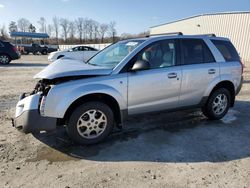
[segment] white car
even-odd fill
[[[75,47],[61,51],[58,51],[50,53],[48,57],[48,60],[53,62],[54,61],[63,57],[67,57],[73,59],[80,60],[85,62],[87,61],[98,52],[98,50],[94,48],[86,46],[77,46]]]

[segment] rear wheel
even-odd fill
[[[77,108],[71,115],[69,119],[67,127],[67,131],[69,135],[73,141],[79,144],[94,144],[103,141],[111,132],[113,128],[114,124],[114,117],[113,112],[108,105],[105,104],[100,102],[87,102]]]
[[[9,64],[11,60],[9,56],[5,54],[0,54],[0,64],[4,64],[5,65]]]
[[[231,96],[230,92],[226,89],[224,88],[220,88],[212,93],[209,98],[207,104],[202,108],[203,114],[207,117],[212,120],[216,120],[220,119],[224,117],[228,111],[231,103]]]
[[[47,55],[48,54],[47,50],[43,50],[42,53],[43,55]]]

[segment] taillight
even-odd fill
[[[13,48],[14,52],[18,53],[18,51],[16,47],[14,45]]]

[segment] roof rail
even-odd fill
[[[198,36],[204,36],[211,37],[215,37],[217,36],[213,33],[209,33],[211,34],[195,34]]]
[[[147,37],[156,36],[169,35],[183,35],[183,33],[181,32],[171,32],[169,33],[165,33],[155,34],[151,34],[145,36]]]

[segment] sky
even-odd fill
[[[52,22],[53,16],[63,17],[72,20],[76,19],[78,17],[86,17],[91,18],[101,23],[108,23],[112,21],[116,22],[116,28],[119,35],[123,33],[130,33],[134,34],[147,31],[149,27],[169,22],[199,14],[220,12],[239,11],[250,11],[250,0],[0,0],[0,26],[5,25],[7,29],[10,21],[17,21],[19,18],[24,17],[37,27],[39,27],[37,22],[42,15],[46,19],[48,23]]]

